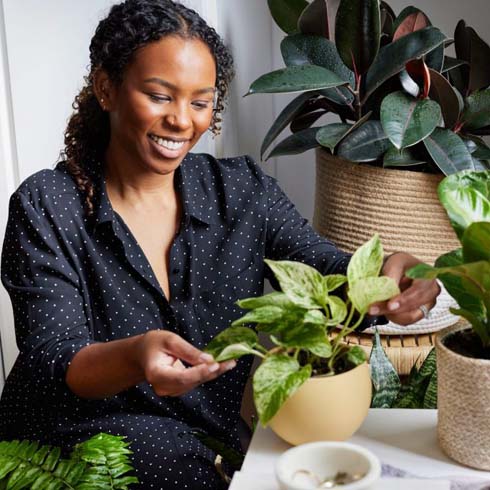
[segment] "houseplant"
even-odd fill
[[[286,68],[264,75],[251,84],[248,94],[300,92],[279,115],[265,137],[261,149],[262,156],[287,125],[293,134],[275,146],[267,157],[299,153],[317,147],[317,172],[314,225],[319,231],[350,252],[372,235],[374,229],[379,230],[387,251],[405,250],[429,262],[457,243],[437,200],[436,189],[443,175],[467,169],[486,168],[490,150],[479,136],[490,133],[490,73],[487,67],[490,49],[474,30],[461,21],[455,31],[456,58],[444,56],[445,47],[452,42],[416,7],[408,7],[397,15],[386,2],[377,0],[341,0],[335,22],[335,40],[329,30],[328,0],[268,0],[273,18],[287,34],[280,45]],[[339,123],[319,124],[320,117],[330,113],[338,114]],[[439,238],[433,243],[425,238],[429,230]]]
[[[263,358],[253,377],[254,399],[260,422],[264,425],[269,424],[276,433],[290,443],[294,444],[323,439],[339,440],[348,438],[359,427],[367,413],[371,400],[371,381],[365,355],[361,348],[347,346],[342,340],[358,326],[372,303],[389,299],[399,292],[398,287],[390,277],[378,277],[384,260],[380,238],[376,235],[355,252],[349,264],[346,276],[340,274],[323,276],[315,269],[305,264],[288,261],[266,261],[277,279],[282,291],[237,301],[239,306],[251,310],[214,338],[205,349],[219,362],[251,354]],[[262,346],[254,329],[243,325],[256,323],[256,330],[268,334],[274,346],[271,350]],[[337,295],[340,288],[347,287],[346,300]],[[336,328],[341,323],[342,329]]]
[[[0,488],[21,490],[26,489],[48,489],[53,490],[66,489],[85,490],[100,489],[127,490],[131,484],[138,484],[138,478],[127,474],[133,470],[128,454],[132,454],[123,437],[101,433],[75,446],[69,458],[62,458],[60,447],[40,446],[38,442],[28,441],[0,441]]]
[[[490,176],[488,172],[467,172],[448,176],[439,186],[439,197],[447,212],[451,223],[461,243],[461,247],[438,258],[434,267],[423,264],[411,269],[407,274],[413,278],[440,278],[460,307],[453,312],[468,320],[469,326],[453,327],[440,333],[436,339],[437,361],[439,382],[438,393],[438,434],[441,447],[451,457],[461,463],[481,469],[490,470],[490,428],[488,424],[488,408],[490,404]]]

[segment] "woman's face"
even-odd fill
[[[169,36],[146,46],[136,52],[133,60],[127,68],[121,84],[115,88],[109,99],[110,104],[111,138],[109,146],[109,155],[117,158],[116,165],[123,160],[125,164],[131,167],[138,165],[147,170],[161,174],[173,172],[179,165],[185,156],[209,127],[212,119],[216,77],[216,67],[214,59],[209,49],[202,41],[195,39],[186,39],[176,36]]]

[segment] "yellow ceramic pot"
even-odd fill
[[[287,442],[293,445],[317,441],[342,441],[350,438],[360,426],[366,417],[371,403],[372,389],[369,366],[366,362],[349,371],[331,377],[323,376],[313,377],[307,380],[284,404],[269,424],[275,433]]]

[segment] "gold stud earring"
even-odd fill
[[[104,104],[104,98],[101,98],[100,101],[101,106],[104,111],[106,110]]]

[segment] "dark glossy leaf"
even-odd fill
[[[465,109],[462,116],[462,120],[464,124],[465,130],[471,130],[483,128],[490,125],[490,89],[477,92],[466,98]]]
[[[316,136],[317,141],[324,147],[329,148],[333,154],[338,144],[349,134],[367,121],[371,115],[369,112],[354,124],[333,123],[323,127],[319,130]]]
[[[316,135],[319,127],[305,129],[305,130],[293,134],[280,142],[269,154],[266,159],[278,156],[299,154],[309,150],[320,146],[316,139]]]
[[[435,70],[429,69],[432,83],[429,95],[431,99],[435,100],[440,105],[446,128],[453,129],[457,122],[458,122],[461,110],[460,103],[460,98],[453,87],[446,78]]]
[[[476,130],[472,130],[471,133],[475,135],[486,136],[490,135],[490,126],[487,126]]]
[[[406,69],[405,69],[400,72],[399,77],[402,87],[406,93],[416,98],[420,95],[420,87],[413,79],[409,74]]]
[[[312,98],[316,97],[316,95],[308,92],[301,94],[288,104],[281,112],[267,133],[262,143],[260,151],[261,158],[262,158],[266,150],[272,142],[287,126],[301,110],[304,106],[306,102]]]
[[[420,59],[421,60],[413,60],[409,61],[406,65],[406,70],[409,76],[421,87],[422,91],[421,98],[427,98],[431,87],[431,79],[429,69],[424,60]]]
[[[462,139],[457,135],[451,131],[446,129],[436,128],[433,133],[423,141],[432,159],[444,174],[448,175],[465,170],[474,170],[473,161],[471,155]]]
[[[382,346],[379,334],[377,330],[373,339],[373,347],[371,352],[369,364],[374,391],[371,408],[390,408],[397,396],[401,386],[400,380],[396,371],[387,356]]]
[[[395,17],[387,10],[381,5],[381,34],[382,32],[381,41],[382,46],[384,41],[386,43],[391,41],[393,35],[393,31],[394,21]]]
[[[294,118],[295,119],[291,122],[290,129],[292,133],[296,133],[304,130],[309,128],[320,118],[328,112],[320,110],[314,112],[300,115]]]
[[[247,95],[258,93],[285,93],[307,91],[312,91],[340,86],[349,84],[334,73],[322,67],[313,65],[302,65],[300,66],[292,66],[271,72],[260,77],[251,84]]]
[[[405,28],[402,32],[408,33],[411,27],[412,33],[425,27],[432,26],[432,24],[424,12],[413,6],[406,7],[396,19],[394,23],[394,29],[401,29],[403,24]],[[428,66],[433,69],[440,72],[442,69],[444,61],[444,45],[442,45],[426,54],[426,58],[425,60]]]
[[[329,148],[332,153],[334,153],[335,148],[348,132],[352,126],[351,124],[336,123],[332,123],[319,129],[316,135],[317,142],[322,146],[326,148]]]
[[[343,61],[352,71],[361,75],[366,73],[376,57],[380,47],[381,27],[381,20],[379,0],[341,0],[337,11],[335,35],[337,49]]]
[[[432,133],[441,120],[441,111],[438,103],[428,99],[421,100],[413,98],[402,92],[396,92],[387,96],[384,100],[381,107],[381,121],[385,133],[396,148],[401,149],[412,146],[423,140]]]
[[[486,42],[481,39],[473,28],[466,26],[465,21],[460,21],[456,27],[455,36],[455,44],[457,57],[469,63],[469,71],[468,88],[470,92],[486,88],[490,86],[490,71],[488,67],[488,61],[490,58],[490,47]]]
[[[394,29],[398,29],[399,25],[409,16],[415,13],[421,13],[420,9],[417,8],[413,6],[408,6],[401,11],[398,16],[395,16]],[[429,23],[430,25],[430,20]]]
[[[288,34],[296,32],[299,18],[304,9],[308,6],[308,2],[304,0],[268,0],[269,9],[274,20],[281,29]]]
[[[383,167],[387,168],[392,167],[409,167],[414,166],[421,165],[426,163],[415,155],[412,152],[410,148],[406,148],[400,151],[400,150],[393,146],[385,154],[383,160]]]
[[[311,375],[311,366],[308,365],[302,368],[295,359],[284,355],[271,355],[264,360],[254,373],[253,380],[254,399],[261,424],[265,426],[277,412],[283,404]]]
[[[386,11],[394,20],[396,17],[396,15],[393,9],[392,8],[386,1],[382,0],[381,0],[380,5],[380,9]]]
[[[391,144],[387,136],[384,132],[380,121],[369,121],[345,138],[340,145],[338,151],[338,155],[349,160],[360,162],[365,162],[374,161],[378,159],[390,148]]]
[[[446,73],[454,69],[463,65],[467,65],[468,64],[466,61],[451,57],[445,55],[444,59],[444,63],[442,71],[442,73]]]
[[[420,11],[416,11],[411,13],[404,18],[401,22],[397,23],[396,29],[393,36],[393,41],[396,41],[404,36],[424,28],[430,26],[430,21],[424,13]]]
[[[477,148],[473,154],[474,157],[480,160],[490,160],[490,148],[486,147],[487,148],[480,147],[478,148]]]
[[[463,253],[464,262],[476,262],[482,260],[490,261],[490,222],[474,222],[466,229],[462,237]]]
[[[289,66],[310,64],[323,67],[335,73],[342,79],[347,81],[353,85],[355,82],[354,74],[343,62],[339,55],[335,44],[327,39],[319,36],[299,34],[286,36],[281,43],[281,51],[285,64]]]
[[[447,38],[437,29],[433,27],[429,27],[407,35],[395,42],[381,48],[377,57],[367,74],[366,87],[366,92],[363,98],[364,101],[379,87],[392,76],[396,75],[402,71],[408,61],[421,57],[444,43]]]
[[[328,0],[313,0],[303,11],[298,22],[298,28],[300,32],[304,34],[319,35],[328,39],[330,38],[328,7]]]
[[[281,50],[284,61],[287,66],[304,65],[308,64],[320,66],[328,69],[337,75],[343,80],[348,81],[352,87],[355,84],[354,73],[343,63],[333,42],[319,36],[298,34],[285,37],[281,43]],[[351,92],[344,87],[338,86],[322,92],[323,95],[337,103],[342,104],[350,104],[354,98]]]

